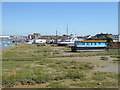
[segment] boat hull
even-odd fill
[[[58,46],[69,46],[67,45],[72,46],[70,45],[74,46],[74,42],[72,43],[58,43]]]
[[[71,47],[71,50],[74,51],[100,51],[107,50],[107,48],[105,47]]]

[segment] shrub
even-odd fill
[[[102,82],[101,85],[101,87],[112,86],[117,86],[118,84],[119,83],[111,82]]]
[[[120,56],[110,56],[113,58],[120,58]]]
[[[106,77],[98,75],[94,75],[93,77],[92,75],[92,79],[97,81],[101,81],[106,79]]]
[[[65,83],[59,82],[52,82],[49,86],[52,88],[69,88],[69,86],[64,84]]]
[[[74,86],[85,87],[89,87],[93,88],[97,86],[97,83],[95,82],[84,82],[80,83],[75,83],[70,85]]]
[[[118,60],[112,60],[114,61],[118,61],[119,63],[120,59],[116,59]]]
[[[100,61],[101,60],[108,60],[108,57],[101,57]]]
[[[84,79],[85,75],[82,73],[77,72],[79,71],[70,71],[72,70],[68,71],[66,75],[65,76],[70,79],[77,79],[84,80],[85,78]]]

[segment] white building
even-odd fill
[[[113,42],[120,42],[120,35],[114,35],[112,36]]]
[[[5,39],[11,39],[11,37],[9,36],[0,36],[0,38]]]

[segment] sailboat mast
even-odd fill
[[[68,23],[67,25],[67,37],[68,35]]]
[[[58,32],[56,27],[56,29],[56,44],[57,42],[57,34]]]

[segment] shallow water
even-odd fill
[[[0,49],[4,49],[13,45],[15,45],[15,43],[11,42],[14,40],[0,40]]]

